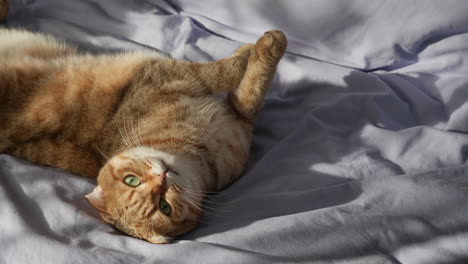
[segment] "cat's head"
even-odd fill
[[[103,219],[125,233],[155,243],[168,243],[172,237],[176,236],[189,231],[195,227],[201,214],[199,207],[201,200],[200,183],[193,181],[203,177],[195,177],[204,173],[202,167],[195,159],[167,153],[144,147],[139,147],[119,154],[110,159],[101,170],[97,179],[98,185],[86,198],[99,212]]]

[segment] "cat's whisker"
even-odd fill
[[[207,195],[193,191],[187,190],[189,189],[182,188],[184,192],[189,194],[195,197],[199,197],[200,199],[208,197],[207,196]]]
[[[189,199],[184,199],[188,202],[193,206],[199,210],[203,213],[207,215],[210,215],[218,217],[221,216],[221,215],[213,213],[214,212],[208,211],[206,210],[195,202]],[[213,208],[207,208],[213,210],[215,209]]]
[[[105,155],[101,149],[100,149],[98,145],[96,145],[96,148],[98,151],[106,160],[107,162],[110,158],[106,155]]]
[[[184,189],[185,192],[192,195],[201,195],[199,196],[203,197],[203,202],[204,202],[215,205],[228,205],[233,203],[231,202],[216,202],[209,199],[213,197],[213,195],[207,194],[200,194],[193,192],[189,191],[191,190]]]
[[[125,134],[124,128],[120,125],[122,124],[117,123],[117,128],[122,139],[125,146],[129,149],[131,149],[131,147]]]
[[[208,194],[196,192],[196,191],[188,189],[184,187],[182,187],[183,191],[192,195],[198,196],[206,199],[206,198],[211,196]]]
[[[124,119],[125,129],[126,133],[129,141],[133,149],[134,148],[138,147],[138,145],[135,140],[133,136],[133,124],[132,124],[127,120],[132,120],[128,118],[126,118]],[[140,156],[136,153],[137,157],[141,160]]]
[[[128,120],[130,120],[128,118],[124,118],[123,120],[123,124],[127,145],[133,152],[137,159],[143,162],[144,162],[144,157],[143,157],[134,149],[140,145],[135,138],[134,133],[135,135],[135,128],[134,130],[135,125],[133,124],[129,124]]]
[[[205,215],[209,217],[222,217],[224,213],[225,214],[229,212],[221,211],[215,211],[211,209],[206,210],[204,209],[200,209],[201,212]]]
[[[171,177],[171,181],[172,180],[179,186],[184,190],[182,191],[202,197],[210,203],[215,204],[229,204],[229,202],[221,203],[219,203],[207,200],[209,199],[209,198],[214,196],[221,197],[224,193],[217,191],[216,193],[215,191],[211,192],[205,192],[201,193],[198,191],[196,191],[185,186],[179,183],[177,178],[175,177]]]
[[[182,195],[187,198],[192,202],[197,204],[199,207],[203,207],[211,209],[219,210],[218,208],[214,208],[203,204],[203,202],[207,201],[206,197],[208,196],[202,193],[193,191],[188,189],[182,185],[173,177],[171,177],[171,181],[172,179],[178,187],[179,185],[182,190]],[[198,200],[201,202],[197,202],[192,199]],[[215,205],[214,201],[213,203],[212,201],[211,203]]]
[[[138,130],[136,134],[136,138],[139,144],[139,146],[144,147],[143,141],[141,137],[142,135],[141,130],[141,126],[138,126]]]
[[[215,205],[228,205],[233,203],[231,202],[216,202],[209,199],[212,198],[208,195],[203,195],[204,199],[203,198],[203,203],[207,203]]]
[[[122,138],[123,139],[126,146],[126,147],[131,148],[131,144],[130,146],[126,133],[125,126],[125,118],[123,118],[121,122],[122,123],[117,123],[118,128]]]
[[[121,139],[123,140],[121,141],[125,144],[123,145],[126,145],[125,140],[122,133],[120,126],[117,122],[116,124],[117,130],[119,134]]]
[[[126,136],[132,147],[136,147],[136,145],[132,137],[131,128],[131,124],[129,124],[128,120],[129,119],[125,117],[123,123],[124,121],[124,128],[126,135]]]
[[[228,210],[228,209],[224,207],[223,208],[213,207],[218,205],[214,204],[213,206],[209,206],[205,204],[205,201],[202,201],[198,203],[196,202],[193,203],[197,203],[198,206],[202,208],[205,208],[209,210],[220,212],[228,212],[231,210]],[[222,206],[221,204],[220,206]]]
[[[136,133],[135,131],[135,127],[137,127],[134,122],[128,124],[129,134],[129,136],[132,142],[135,147],[139,147],[140,145],[137,139]]]
[[[191,193],[184,190],[183,193],[188,195],[192,197],[193,198],[198,199],[200,200],[204,198],[204,196],[196,193]]]
[[[196,199],[201,201],[199,202],[197,202],[193,200],[191,200],[192,202],[197,204],[199,207],[206,208],[213,210],[222,211],[226,211],[221,209],[209,206],[208,206],[205,204],[203,204],[206,200],[207,199],[203,200],[199,198],[201,197],[196,197],[192,196],[191,199]],[[187,199],[187,197],[190,198],[190,194],[189,193],[185,193],[183,194]]]
[[[216,195],[222,193],[220,192],[202,192],[204,193],[200,195],[207,196]],[[187,186],[182,186],[183,189],[189,192],[191,192],[197,194],[200,192],[195,190],[185,187]]]

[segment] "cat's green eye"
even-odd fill
[[[164,199],[160,199],[159,204],[160,209],[162,213],[163,213],[167,216],[169,216],[171,214],[172,210],[172,208],[169,203],[165,200]]]
[[[124,178],[124,183],[132,187],[136,187],[140,185],[141,182],[139,178],[133,175],[129,175]]]

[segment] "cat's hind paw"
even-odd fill
[[[287,44],[287,39],[283,32],[279,30],[272,30],[267,32],[260,38],[258,40],[255,45],[255,49],[260,59],[265,59],[267,62],[272,60],[277,62],[282,57],[286,50]]]

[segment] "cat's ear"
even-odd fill
[[[167,244],[171,242],[172,238],[167,236],[159,235],[154,235],[148,239],[148,241],[154,244]]]
[[[90,204],[97,209],[103,212],[106,212],[107,210],[103,197],[103,191],[101,187],[97,185],[91,193],[85,196],[85,197]]]

